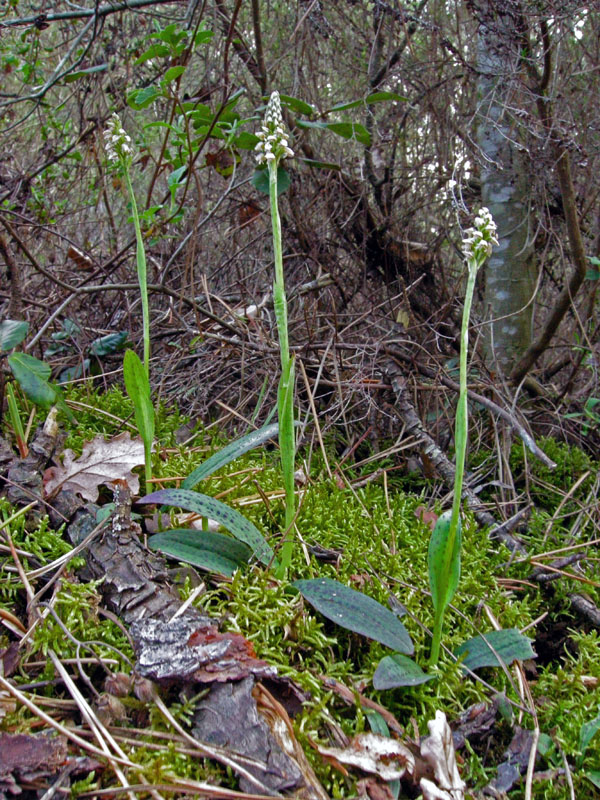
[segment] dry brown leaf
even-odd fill
[[[108,441],[98,434],[91,442],[86,443],[79,458],[74,458],[74,453],[70,449],[64,450],[62,465],[51,467],[44,472],[44,489],[46,497],[53,496],[61,489],[67,489],[79,493],[84,499],[94,502],[97,498],[100,485],[119,479],[126,480],[133,494],[139,493],[139,478],[130,470],[144,463],[144,447],[141,438],[132,439],[127,431]]]
[[[464,800],[464,793],[466,785],[462,780],[458,771],[453,743],[452,734],[444,713],[440,711],[436,711],[435,719],[428,722],[430,736],[421,743],[421,755],[433,768],[437,784],[425,778],[421,778],[420,785],[424,800]]]
[[[342,764],[358,768],[365,772],[375,774],[384,780],[388,781],[402,778],[406,771],[413,774],[415,766],[415,758],[409,749],[399,741],[371,733],[364,733],[354,737],[347,748],[333,748],[317,747],[319,753],[323,756],[335,759]]]

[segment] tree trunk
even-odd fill
[[[533,311],[532,297],[535,290],[535,267],[532,256],[532,236],[529,223],[529,166],[525,149],[519,143],[520,130],[512,111],[518,104],[519,50],[514,21],[508,13],[498,11],[498,4],[492,0],[483,6],[478,38],[479,92],[480,98],[479,107],[478,142],[483,158],[481,173],[482,205],[488,207],[497,225],[499,242],[485,268],[485,299],[486,313],[491,322],[487,339],[487,348],[491,365],[508,376],[512,367],[531,342]]]

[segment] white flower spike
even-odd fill
[[[284,129],[279,93],[275,90],[271,95],[265,114],[264,121],[260,130],[256,135],[259,141],[255,147],[257,153],[256,159],[259,164],[266,164],[273,161],[277,164],[281,159],[295,156],[289,145],[288,137]]]
[[[134,154],[131,137],[126,132],[117,114],[113,112],[107,123],[107,127],[103,134],[105,141],[106,152],[109,160],[117,162],[122,161],[129,162]]]
[[[468,263],[478,269],[492,253],[493,245],[498,245],[498,240],[496,235],[497,227],[488,209],[484,207],[479,212],[474,221],[474,227],[467,229],[464,234],[462,246],[464,255]]]

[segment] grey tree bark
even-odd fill
[[[513,111],[519,104],[518,72],[520,67],[518,41],[510,14],[499,8],[501,4],[491,1],[480,5],[484,12],[481,16],[478,37],[479,96],[477,140],[484,161],[481,170],[482,204],[488,207],[497,225],[499,242],[485,268],[485,302],[487,315],[490,322],[487,346],[491,366],[508,376],[512,367],[529,345],[532,337],[533,307],[532,297],[535,290],[536,276],[530,225],[529,167],[526,148],[518,141],[522,132]]]

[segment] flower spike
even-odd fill
[[[289,145],[288,137],[285,132],[281,109],[279,93],[274,90],[267,106],[263,123],[260,130],[256,135],[259,141],[255,147],[257,162],[262,165],[271,162],[278,163],[281,159],[295,156]]]

